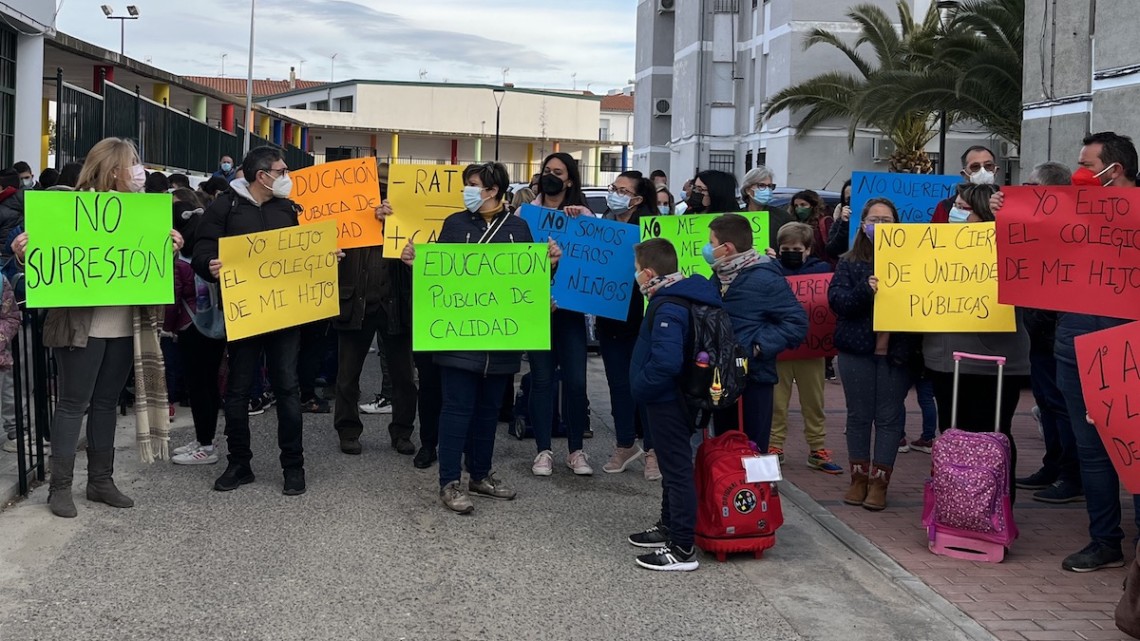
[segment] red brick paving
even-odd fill
[[[1115,628],[1113,617],[1126,569],[1103,570],[1086,574],[1067,573],[1059,568],[1063,557],[1087,545],[1087,517],[1083,502],[1057,506],[1032,501],[1030,491],[1019,490],[1014,512],[1021,535],[1002,564],[963,561],[934,555],[927,550],[926,533],[921,523],[923,481],[929,475],[929,455],[913,451],[898,456],[888,496],[889,508],[880,514],[845,505],[840,501],[848,483],[848,475],[832,476],[806,468],[807,450],[798,413],[790,416],[784,476],[802,490],[1003,641],[1125,641],[1131,638]],[[1044,446],[1030,412],[1034,402],[1029,392],[1024,393],[1012,428],[1019,452],[1018,476],[1028,475],[1039,467]],[[838,384],[829,384],[826,389],[828,444],[837,463],[848,464],[843,429],[845,420],[843,391]],[[912,393],[908,403],[907,437],[911,440],[920,436],[921,418]],[[1123,521],[1127,547],[1134,533],[1131,501],[1125,500]]]

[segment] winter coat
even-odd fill
[[[771,261],[777,265],[785,277],[789,277],[818,274],[829,273],[834,270],[831,264],[814,256],[808,256],[804,261],[800,268],[793,270],[786,267],[778,260]]]
[[[22,315],[17,305],[13,289],[6,279],[0,276],[0,286],[3,290],[0,296],[0,370],[10,370],[13,366],[13,358],[11,346],[12,340],[19,332],[22,322]]]
[[[209,263],[219,257],[219,239],[297,226],[300,208],[290,200],[274,197],[259,205],[250,193],[248,183],[242,178],[231,183],[232,192],[218,197],[203,215],[194,233],[193,270],[198,276],[210,282],[218,282],[210,273]]]
[[[632,354],[629,371],[631,395],[639,404],[674,402],[678,397],[681,376],[685,363],[685,344],[690,331],[689,309],[663,298],[670,297],[684,298],[692,302],[718,308],[722,306],[717,286],[703,276],[693,275],[662,289],[652,296]]]
[[[14,229],[23,226],[25,213],[25,190],[8,187],[0,191],[0,239],[7,238]]]
[[[521,368],[521,351],[451,351],[435,353],[433,360],[437,365],[490,375],[507,375],[517,373]],[[437,239],[438,243],[478,243],[489,227],[482,215],[464,210],[451,215],[445,220]],[[495,243],[529,243],[533,242],[528,224],[505,208],[492,219],[491,224],[498,226],[503,216],[507,217],[493,237],[486,242]]]
[[[930,333],[923,336],[923,356],[926,368],[941,373],[954,372],[953,352],[959,352],[992,356],[1003,356],[1007,359],[1004,369],[1005,374],[1011,376],[1025,376],[1029,374],[1030,339],[1023,320],[1023,312],[1019,308],[1016,312],[1016,331],[1009,332]],[[992,363],[963,360],[959,363],[962,374],[992,375],[996,373]]]
[[[175,295],[173,304],[166,306],[163,330],[167,332],[176,333],[187,329],[193,322],[191,314],[197,307],[197,290],[193,270],[189,262],[176,256],[174,260],[174,287]]]
[[[792,292],[788,283],[776,261],[765,261],[743,269],[723,293],[723,305],[731,318],[737,341],[750,356],[748,368],[749,380],[761,384],[777,384],[776,359],[781,351],[797,347],[805,340],[808,330],[807,314]]]
[[[873,328],[875,294],[868,283],[868,278],[874,273],[873,264],[844,258],[839,261],[828,291],[829,305],[837,318],[833,344],[839,352],[855,355],[874,355],[876,344],[876,333]],[[915,334],[890,332],[887,355],[894,365],[913,368],[920,359],[920,336]]]

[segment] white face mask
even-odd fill
[[[963,223],[967,222],[971,212],[962,209],[954,206],[949,213],[949,222],[954,223]]]
[[[24,189],[31,189],[35,187],[36,181],[34,177],[24,178],[21,182]]]
[[[988,171],[983,167],[976,172],[969,175],[969,182],[976,185],[993,185],[996,177],[996,173]]]
[[[131,167],[130,186],[130,191],[137,193],[143,192],[145,188],[146,176],[145,168],[140,164],[136,164]]]
[[[293,185],[291,178],[286,172],[278,177],[274,178],[270,188],[273,196],[279,198],[286,199],[290,197]],[[267,172],[263,172],[268,175],[273,176]]]

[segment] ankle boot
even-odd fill
[[[50,465],[49,493],[48,504],[53,514],[65,518],[73,518],[77,517],[77,510],[71,494],[75,456],[68,457],[50,456]]]
[[[857,506],[863,505],[868,493],[868,461],[851,461],[851,481],[849,489],[843,499],[845,504]]]
[[[862,505],[866,509],[873,511],[878,511],[883,510],[887,506],[886,495],[892,471],[893,468],[877,464],[874,464],[869,478],[866,497]]]
[[[101,502],[113,507],[124,508],[134,507],[134,502],[117,488],[112,478],[113,472],[114,449],[95,451],[88,450],[88,481],[86,494],[89,501]]]

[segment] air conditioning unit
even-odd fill
[[[653,113],[654,117],[666,117],[671,116],[671,104],[669,100],[665,99],[659,99],[654,102]]]
[[[657,0],[657,9],[659,13],[674,12],[675,8],[676,0]]]
[[[888,159],[896,150],[896,145],[887,138],[877,137],[872,140],[872,156],[874,160],[879,161]]]
[[[1002,142],[1000,149],[1000,156],[1009,159],[1019,159],[1020,155],[1018,146],[1009,142]]]

